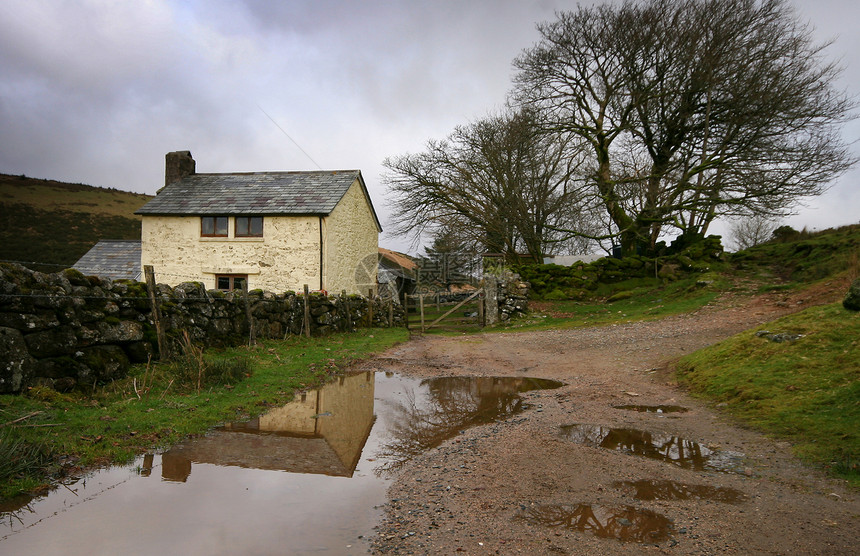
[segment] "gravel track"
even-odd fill
[[[837,288],[787,297],[777,294],[749,298],[729,296],[694,313],[660,320],[581,329],[450,337],[419,337],[362,365],[417,377],[450,376],[527,376],[556,379],[567,385],[559,389],[525,393],[530,408],[508,419],[473,428],[411,461],[391,486],[384,516],[370,545],[375,554],[860,554],[860,500],[845,485],[799,463],[790,453],[790,446],[739,426],[718,410],[688,396],[674,381],[670,364],[678,357],[799,308],[835,299]],[[574,442],[560,434],[561,426],[573,424],[639,429],[696,442],[706,450],[734,454],[736,461],[730,472],[698,471],[656,460]],[[733,504],[707,498],[640,500],[632,489],[617,482],[648,479],[679,485],[739,490],[743,499]],[[672,521],[665,538],[640,542],[598,537],[594,531],[608,533],[638,527],[637,518],[650,519],[651,511]],[[570,511],[584,504],[595,514],[579,529],[533,521],[543,510]],[[645,413],[612,408],[621,404],[680,405],[690,410],[685,413]],[[600,516],[615,512],[616,520],[608,525]]]

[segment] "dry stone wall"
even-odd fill
[[[130,363],[143,363],[157,355],[157,338],[145,283],[88,277],[73,269],[51,274],[36,272],[16,264],[0,263],[0,393],[17,393],[26,387],[38,384],[64,391],[105,382],[125,376]],[[206,346],[237,345],[248,341],[252,322],[257,338],[282,338],[287,335],[303,333],[304,295],[291,292],[279,294],[257,290],[249,292],[247,301],[242,293],[206,290],[200,282],[188,282],[175,287],[159,284],[156,292],[168,341],[176,349],[180,336],[186,332],[195,343]],[[404,326],[403,311],[399,304],[393,307],[393,322],[389,322],[388,302],[356,295],[342,297],[313,292],[309,297],[311,334],[319,335],[371,326]],[[252,320],[246,317],[249,308]]]
[[[499,320],[505,321],[515,317],[524,316],[528,311],[528,300],[529,284],[523,281],[518,274],[510,273],[500,282],[498,290],[499,294]]]
[[[520,275],[504,268],[497,268],[494,273],[485,275],[483,284],[488,302],[486,308],[486,321],[488,325],[525,315],[528,311],[528,300],[529,284],[521,279]]]

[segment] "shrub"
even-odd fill
[[[251,374],[251,361],[246,357],[238,357],[230,359],[214,359],[204,356],[203,349],[192,342],[187,332],[183,331],[180,341],[181,353],[168,364],[166,371],[168,378],[174,382],[178,388],[183,389],[194,388],[198,393],[206,386],[235,384]]]
[[[609,303],[633,297],[634,293],[631,289],[626,291],[621,291],[614,294],[607,299],[606,302]]]
[[[230,385],[235,384],[251,374],[252,368],[250,359],[247,357],[239,357],[232,359],[207,360],[206,364],[206,384],[211,385]]]
[[[0,483],[5,483],[42,468],[49,464],[51,459],[47,449],[43,445],[30,444],[16,437],[11,428],[0,429]]]

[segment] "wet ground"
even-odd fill
[[[672,359],[774,318],[800,301],[781,299],[734,306],[729,304],[659,321],[580,329],[511,334],[418,338],[360,366],[365,371],[300,397],[292,404],[249,423],[229,424],[207,436],[138,461],[135,466],[97,473],[1,516],[0,554],[355,554],[637,554],[859,554],[860,500],[847,486],[799,463],[789,445],[736,425],[717,409],[687,396],[672,379]]]
[[[19,500],[19,506],[1,509],[0,554],[207,554],[366,554],[367,542],[379,517],[390,477],[415,457],[471,427],[518,414],[528,407],[520,394],[536,389],[559,388],[563,383],[526,377],[482,378],[447,377],[428,379],[407,378],[390,373],[369,371],[345,376],[318,390],[303,393],[291,403],[247,423],[230,423],[206,435],[158,454],[147,454],[130,466],[107,469],[69,483],[41,500]]]
[[[380,365],[414,377],[484,375],[551,378],[565,383],[561,388],[523,393],[527,407],[522,413],[471,428],[408,461],[392,483],[384,516],[371,545],[377,554],[818,554],[860,554],[860,499],[848,486],[798,462],[789,443],[771,439],[736,424],[718,409],[690,397],[675,383],[670,361],[803,305],[804,300],[765,299],[743,304],[708,307],[696,313],[657,321],[582,329],[456,337],[424,337],[392,350],[368,366]]]
[[[622,427],[614,428],[595,425],[574,424],[561,426],[561,437],[583,445],[598,447],[636,456],[648,458],[688,469],[699,471],[710,471],[744,473],[744,454],[708,448],[697,442],[668,434]]]

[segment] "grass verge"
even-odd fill
[[[846,479],[855,487],[860,487],[860,353],[860,314],[848,311],[838,303],[811,308],[777,320],[680,359],[677,367],[679,381],[689,387],[693,394],[721,404],[733,415],[748,424],[792,443],[795,454],[808,463],[824,467],[837,476]],[[801,335],[793,341],[776,342],[768,338],[776,335]]]
[[[0,493],[2,498],[47,487],[65,474],[93,466],[127,463],[140,453],[175,443],[190,435],[202,433],[220,422],[247,419],[290,401],[295,392],[322,384],[351,363],[406,340],[409,334],[404,328],[365,330],[319,338],[290,337],[282,341],[263,341],[253,348],[242,347],[208,351],[206,355],[186,349],[186,364],[177,366],[177,362],[135,367],[127,378],[97,389],[90,394],[63,394],[36,387],[23,396],[0,396]],[[235,376],[235,368],[246,369],[243,377]],[[202,361],[208,376],[196,366]]]
[[[642,280],[638,280],[636,287],[627,290],[621,283],[615,290],[616,301],[593,300],[587,301],[554,301],[530,302],[533,313],[526,317],[509,321],[492,330],[528,331],[550,329],[586,327],[655,319],[694,311],[712,302],[729,288],[729,280],[722,275],[715,273],[710,273],[682,280],[664,285],[657,282],[641,284]]]

